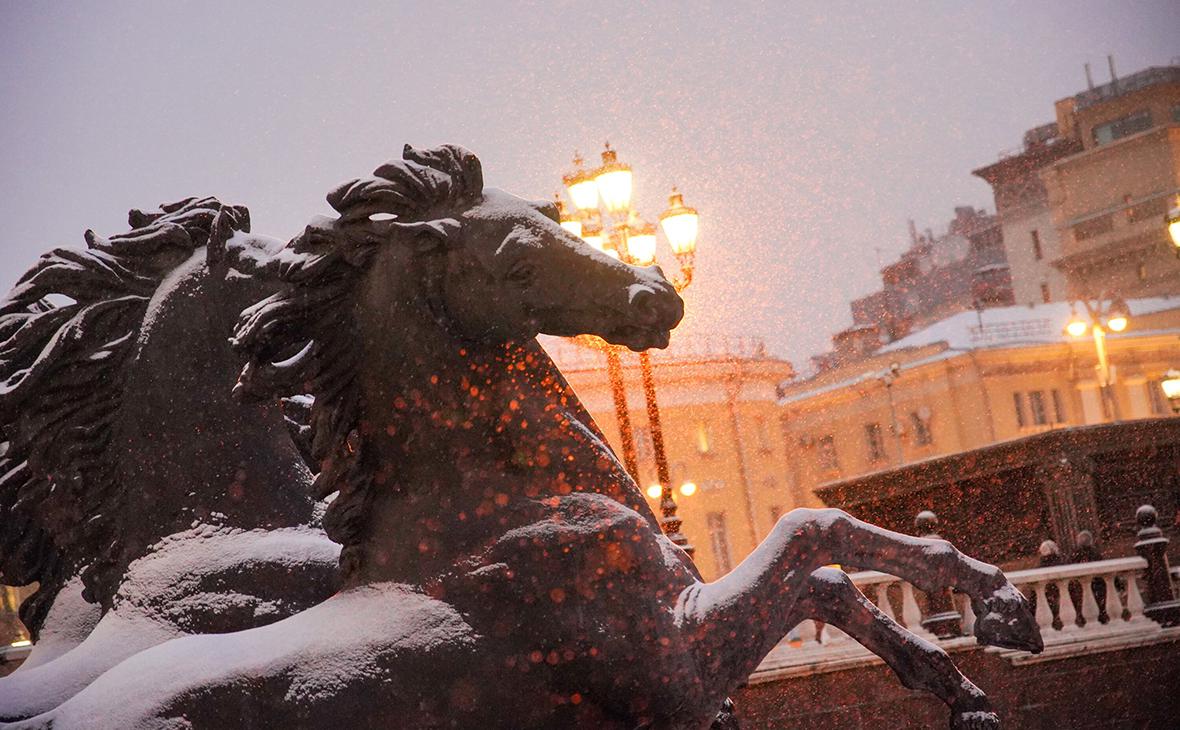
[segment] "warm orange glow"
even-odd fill
[[[1170,210],[1167,216],[1167,228],[1172,244],[1180,252],[1180,206]]]
[[[577,209],[584,210],[596,208],[598,204],[598,189],[592,175],[584,169],[583,160],[580,155],[575,155],[574,163],[575,171],[563,177],[563,182],[572,201]]]
[[[602,154],[602,165],[595,174],[594,182],[604,205],[609,212],[617,214],[624,212],[629,209],[631,200],[633,179],[631,168],[627,165],[618,162],[616,151],[610,148],[609,142]]]
[[[604,251],[605,240],[601,226],[588,223],[582,227],[580,235],[583,240],[594,248],[600,251]]]
[[[1066,326],[1066,332],[1073,337],[1081,337],[1087,332],[1088,328],[1087,323],[1079,318],[1075,315]]]
[[[674,189],[669,198],[669,207],[660,215],[660,224],[673,250],[676,255],[692,254],[695,250],[699,227],[699,217],[696,210],[685,205],[681,194]]]
[[[654,499],[659,499],[662,493],[662,489],[661,485],[657,484],[652,484],[647,488],[646,493],[649,498]]]
[[[1128,321],[1127,317],[1118,316],[1112,317],[1107,321],[1107,325],[1112,332],[1119,332],[1125,330],[1128,325]]]
[[[1166,397],[1174,403],[1180,399],[1180,370],[1172,369],[1166,373],[1164,378],[1161,382],[1161,387]]]
[[[691,481],[686,481],[680,486],[679,490],[682,495],[686,497],[692,496],[697,490],[697,485]]]
[[[627,241],[628,252],[631,259],[638,265],[645,266],[654,263],[656,256],[656,247],[657,241],[656,228],[653,224],[642,223],[631,228]]]

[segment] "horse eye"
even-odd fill
[[[536,269],[533,264],[526,262],[521,262],[514,265],[507,275],[507,279],[511,282],[519,286],[524,287],[530,286],[534,281],[536,274]]]

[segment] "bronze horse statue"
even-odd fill
[[[275,291],[278,283],[261,275],[264,262],[281,242],[250,235],[248,211],[210,199],[186,199],[155,212],[131,211],[131,232],[106,238],[87,232],[87,250],[58,249],[44,255],[0,305],[0,437],[9,444],[0,461],[0,580],[18,586],[38,580],[40,588],[21,607],[22,618],[38,640],[26,666],[0,680],[0,719],[26,718],[56,707],[110,667],[145,648],[185,634],[235,631],[279,620],[326,599],[335,590],[338,549],[313,523],[316,507],[309,495],[311,476],[275,403],[237,404],[229,395],[241,364],[227,342],[240,309]]]
[[[951,587],[972,597],[977,638],[984,643],[1039,652],[1041,640],[1026,601],[996,568],[964,556],[946,541],[911,538],[873,527],[836,510],[796,510],[781,519],[767,539],[730,574],[705,584],[686,555],[663,535],[648,505],[534,336],[590,333],[635,349],[666,345],[683,304],[658,269],[628,266],[592,249],[557,225],[553,210],[484,187],[479,161],[461,148],[406,149],[404,157],[328,195],[339,218],[316,220],[274,259],[284,288],[242,312],[233,344],[248,359],[234,391],[244,400],[268,402],[292,393],[311,392],[316,497],[332,497],[323,526],[340,545],[342,589],[326,601],[275,623],[235,633],[181,637],[135,654],[54,710],[17,726],[57,728],[258,727],[708,727],[724,700],[791,628],[806,617],[829,621],[884,657],[908,685],[933,692],[950,706],[952,728],[997,727],[985,698],[937,648],[914,637],[878,611],[830,563],[852,564],[893,573],[929,592]]]

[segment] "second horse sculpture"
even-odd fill
[[[324,521],[329,536],[341,544],[342,591],[313,608],[263,628],[172,640],[124,660],[66,703],[20,727],[86,728],[239,727],[615,727],[706,728],[722,703],[791,627],[808,617],[839,625],[888,661],[907,685],[932,691],[950,706],[952,728],[997,727],[984,697],[938,649],[910,635],[870,605],[840,572],[821,567],[839,562],[891,572],[930,592],[952,587],[972,597],[980,642],[1038,652],[1041,640],[1026,601],[996,568],[968,558],[945,542],[892,534],[833,510],[796,510],[735,570],[715,582],[703,583],[685,554],[662,535],[652,512],[534,336],[591,333],[635,349],[664,345],[682,313],[682,303],[657,268],[630,267],[592,249],[557,225],[552,211],[484,186],[479,161],[460,147],[415,150],[328,196],[339,218],[315,220],[279,257],[283,289],[242,313],[234,344],[248,359],[236,390],[242,398],[272,399],[295,392],[311,392],[317,496],[335,495]]]

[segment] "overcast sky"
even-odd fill
[[[126,229],[126,210],[192,195],[211,195],[251,208],[255,231],[290,238],[315,214],[329,213],[324,196],[331,187],[399,154],[403,144],[461,143],[481,156],[489,184],[538,198],[555,192],[576,148],[594,157],[608,139],[635,168],[639,210],[654,220],[674,182],[703,214],[696,282],[687,293],[689,313],[681,336],[717,331],[763,336],[776,352],[802,363],[850,321],[846,302],[875,289],[879,255],[888,260],[907,247],[906,218],[938,230],[958,203],[994,208],[989,187],[969,172],[1019,144],[1023,130],[1053,119],[1053,101],[1084,89],[1083,62],[1091,61],[1097,82],[1107,81],[1106,53],[1113,53],[1121,75],[1180,56],[1180,2],[1158,2],[708,3],[462,3],[259,3],[253,2],[37,3],[0,0],[0,291],[6,291],[45,248],[81,245],[84,228],[108,234]]]

